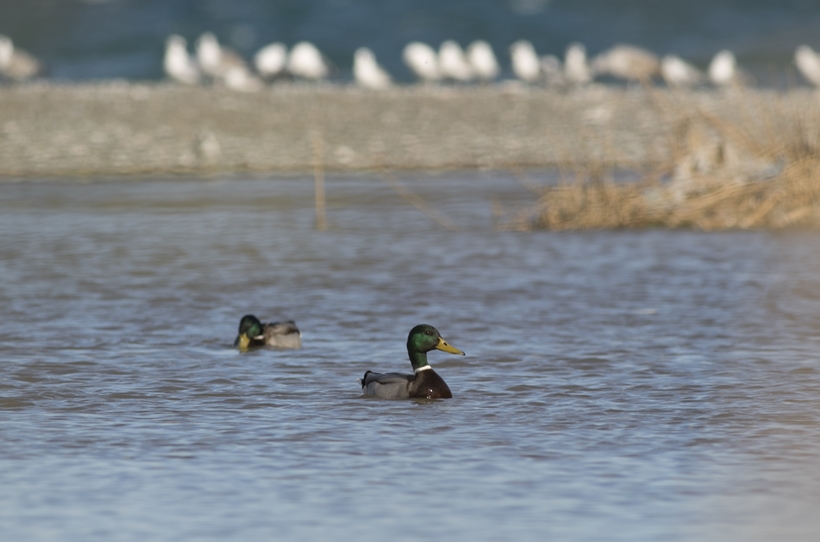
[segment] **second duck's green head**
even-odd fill
[[[247,349],[252,339],[260,339],[263,333],[262,324],[254,315],[244,315],[239,323],[238,335],[233,346],[239,346],[240,349]]]
[[[426,324],[422,324],[414,327],[410,332],[407,341],[407,348],[410,359],[414,369],[418,369],[427,365],[426,353],[435,349],[454,354],[466,355],[464,352],[448,344],[441,336],[439,332],[435,327]]]

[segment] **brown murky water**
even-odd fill
[[[527,192],[505,175],[468,173],[434,177],[404,175],[401,180],[457,226],[449,232],[406,203],[378,178],[334,177],[328,181],[330,231],[315,232],[311,180],[302,177],[267,180],[19,183],[0,186],[0,344],[0,531],[4,540],[207,540],[339,539],[580,540],[816,540],[820,527],[820,237],[813,233],[586,232],[521,234],[493,230],[490,203],[527,201]],[[448,383],[456,398],[430,402],[363,400],[355,380],[366,370],[411,371],[404,349],[405,334],[416,323],[433,323],[467,358],[431,353],[431,363]],[[298,351],[261,350],[241,355],[231,348],[238,321],[248,311],[269,319],[294,318],[303,330],[305,347]]]

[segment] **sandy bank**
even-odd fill
[[[84,85],[54,85],[8,86],[0,88],[0,177],[88,176],[236,171],[310,171],[318,158],[329,171],[381,168],[412,169],[548,167],[564,163],[601,161],[627,166],[657,162],[668,158],[678,124],[693,109],[736,118],[782,116],[785,110],[799,117],[802,111],[819,102],[808,89],[782,93],[767,90],[678,92],[662,89],[595,87],[567,91],[507,87],[441,88],[405,87],[379,93],[348,87],[277,86],[249,95],[216,88],[190,88],[161,84],[100,83]]]

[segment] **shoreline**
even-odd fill
[[[230,173],[302,173],[321,167],[326,171],[532,169],[595,164],[634,169],[670,160],[681,122],[696,112],[743,123],[783,122],[791,114],[797,119],[820,104],[820,97],[809,88],[784,92],[760,89],[708,90],[676,90],[661,88],[594,86],[569,90],[531,88],[503,83],[491,86],[457,87],[400,86],[386,91],[368,91],[351,86],[286,84],[269,87],[258,93],[238,93],[223,88],[114,81],[84,84],[36,84],[0,87],[0,179],[211,174]]]

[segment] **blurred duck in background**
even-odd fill
[[[239,54],[232,50],[221,46],[213,33],[207,32],[199,37],[196,44],[196,57],[201,71],[215,82],[224,84],[229,88],[240,91],[259,91],[263,86],[262,82],[251,72],[247,63]]]
[[[443,78],[459,82],[468,82],[474,78],[474,74],[463,50],[459,44],[452,40],[447,40],[440,45],[439,52],[439,67]]]
[[[207,32],[201,35],[197,40],[196,45],[196,59],[203,73],[204,74],[214,79],[221,79],[231,67],[238,67],[247,70],[247,65],[243,58],[233,51],[222,47],[213,33]]]
[[[286,68],[289,73],[294,76],[300,78],[313,81],[317,81],[322,80],[328,77],[330,73],[330,65],[321,53],[318,48],[311,43],[306,41],[302,41],[293,46],[288,57]]]
[[[354,54],[353,69],[354,78],[357,84],[365,88],[376,90],[382,90],[392,86],[392,79],[388,73],[379,65],[373,52],[368,48],[363,47],[356,50]]]
[[[442,78],[437,55],[434,49],[428,45],[420,42],[411,42],[404,47],[402,55],[403,61],[419,80],[425,83],[437,82]]]
[[[674,55],[665,55],[661,61],[661,75],[668,86],[680,88],[689,88],[703,83],[706,79],[705,74],[679,57]]]
[[[255,69],[260,76],[267,80],[271,80],[286,74],[287,56],[287,47],[282,43],[276,42],[268,45],[260,49],[254,56],[253,60]]]
[[[794,56],[794,62],[802,76],[813,85],[820,87],[820,56],[810,46],[802,45],[796,49]]]
[[[518,79],[528,83],[535,83],[541,78],[540,64],[540,60],[531,42],[524,40],[520,40],[513,43],[509,49],[511,60],[512,71]]]
[[[730,50],[722,50],[714,56],[708,68],[708,76],[711,83],[716,86],[721,87],[728,87],[742,83],[743,79],[738,70],[735,56]]]
[[[227,69],[223,78],[225,84],[229,89],[245,92],[258,92],[264,88],[264,83],[257,77],[246,67],[231,67]]]
[[[660,73],[660,61],[657,55],[644,49],[630,45],[616,45],[596,56],[593,60],[591,66],[593,74],[609,76],[626,81],[647,83]]]
[[[13,41],[8,37],[4,35],[0,35],[0,75],[17,82],[23,82],[42,74],[44,70],[43,64],[29,53],[14,46]]]
[[[476,40],[469,45],[466,50],[467,59],[470,66],[477,79],[483,82],[491,82],[497,78],[500,72],[500,68],[497,60],[492,48],[488,42],[481,40]]]
[[[178,35],[172,35],[167,38],[163,63],[163,67],[166,75],[174,81],[189,85],[195,85],[201,83],[201,74],[196,62],[189,54],[187,50],[187,43],[185,39]]]
[[[586,48],[583,44],[577,43],[573,43],[568,46],[565,53],[564,70],[564,78],[568,84],[577,86],[589,84],[592,80],[592,73],[587,60]]]

